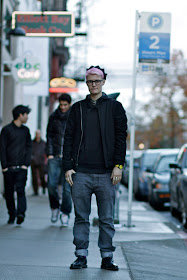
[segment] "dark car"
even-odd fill
[[[130,151],[128,150],[126,151],[125,164],[122,171],[122,176],[121,183],[127,187],[128,185],[128,173],[129,169],[130,157]]]
[[[169,184],[170,194],[170,210],[172,215],[174,216],[178,216],[182,223],[185,228],[187,229],[187,143],[181,147],[175,163],[170,163],[170,168],[171,172]]]
[[[165,203],[170,201],[169,178],[170,180],[170,169],[169,164],[175,160],[178,154],[179,150],[179,149],[169,149],[166,151],[162,151],[156,161],[152,169],[152,171],[150,170],[148,178],[148,200],[151,206],[152,206],[157,209],[162,209]]]
[[[151,170],[162,149],[148,149],[144,151],[141,156],[136,162],[136,168],[134,169],[133,188],[134,197],[138,200],[146,200],[148,195],[148,188],[146,174],[147,174],[147,170]]]
[[[126,152],[125,165],[122,171],[122,178],[121,183],[127,187],[128,187],[129,176],[130,162],[130,152],[129,150]],[[134,163],[133,168],[134,166],[134,172],[136,172],[136,170],[135,170],[138,165],[139,167],[138,161],[141,156],[143,152],[143,150],[134,150]]]

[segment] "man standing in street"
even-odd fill
[[[66,125],[70,110],[71,104],[71,99],[70,95],[64,93],[64,94],[60,95],[59,100],[59,105],[57,109],[50,115],[48,124],[47,129],[47,145],[48,167],[48,187],[49,199],[51,211],[51,223],[56,223],[57,222],[60,210],[61,210],[60,217],[61,222],[63,226],[68,226],[68,222],[72,207],[71,195],[71,191],[70,186],[65,179],[65,173],[62,167],[63,161],[62,162],[64,136]],[[60,207],[60,202],[59,197],[58,188],[59,184],[62,188],[62,202]]]
[[[30,133],[28,128],[22,124],[24,124],[28,121],[28,114],[29,114],[31,110],[28,106],[19,105],[14,108],[12,112],[14,120],[9,124],[4,127],[1,132],[0,139],[0,154],[3,176],[4,174],[4,187],[6,203],[8,211],[9,217],[8,224],[13,224],[17,216],[17,224],[20,224],[24,221],[26,209],[26,203],[25,188],[27,177],[27,169],[30,164],[31,160],[31,153],[32,145]],[[15,206],[14,194],[15,190],[17,193],[17,210]]]
[[[91,210],[91,197],[94,192],[96,196],[99,220],[99,237],[98,244],[102,258],[101,269],[114,270],[118,270],[118,266],[113,262],[113,253],[115,249],[112,243],[113,236],[115,231],[113,221],[113,214],[115,198],[115,185],[119,183],[121,179],[123,166],[125,161],[126,149],[127,123],[126,113],[120,102],[110,98],[102,91],[102,87],[105,83],[106,77],[105,71],[98,66],[91,66],[86,73],[86,82],[90,94],[83,100],[76,103],[72,106],[65,133],[63,160],[66,179],[72,186],[72,198],[74,205],[75,215],[74,230],[73,228],[74,240],[73,242],[76,247],[75,252],[77,259],[71,264],[70,269],[78,269],[87,267],[87,260],[89,240],[89,232],[90,228],[89,217]]]
[[[43,194],[45,194],[46,187],[45,174],[45,167],[46,147],[46,143],[45,141],[41,139],[41,134],[40,130],[36,130],[35,137],[33,141],[32,142],[32,154],[31,165],[32,177],[32,181],[34,193],[33,195],[38,195],[38,191],[39,187],[38,179],[40,179],[41,186],[43,191]]]

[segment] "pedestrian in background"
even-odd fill
[[[31,160],[31,155],[32,145],[30,133],[29,129],[24,125],[28,119],[28,115],[31,110],[28,106],[19,105],[14,108],[12,112],[14,120],[9,124],[4,127],[1,132],[0,139],[0,154],[1,160],[2,170],[4,177],[4,187],[6,204],[8,211],[9,217],[8,224],[13,224],[17,216],[17,224],[20,224],[24,221],[26,209],[26,202],[25,189],[27,177],[27,169],[30,164]],[[17,207],[15,207],[15,201],[14,194],[15,190],[17,193]]]
[[[33,187],[34,195],[38,196],[39,185],[39,181],[40,181],[43,192],[44,195],[45,193],[45,192],[47,184],[45,180],[45,171],[46,151],[46,143],[45,141],[41,139],[41,134],[40,130],[37,130],[35,133],[35,137],[33,141],[32,142],[32,152],[31,163],[32,179],[32,183]]]
[[[71,192],[70,186],[65,179],[65,173],[62,167],[63,161],[62,162],[64,136],[66,125],[70,110],[71,104],[71,99],[70,95],[64,93],[64,94],[60,95],[59,100],[59,105],[57,109],[50,115],[47,128],[47,145],[48,167],[48,187],[49,199],[51,211],[51,222],[53,223],[57,222],[60,211],[60,219],[63,226],[68,226],[69,215],[70,215],[72,209]],[[61,185],[62,191],[62,202],[60,206],[60,201],[58,189],[58,185]]]
[[[75,219],[73,232],[74,238],[73,242],[76,247],[75,252],[77,259],[71,264],[70,269],[86,268],[89,242],[89,234],[90,228],[89,217],[91,210],[91,197],[94,192],[96,196],[99,220],[99,237],[98,244],[102,258],[101,269],[118,270],[118,266],[113,262],[113,253],[115,249],[112,243],[112,240],[115,232],[113,220],[114,205],[115,199],[115,185],[120,182],[122,175],[122,169],[125,161],[127,128],[127,120],[125,111],[121,103],[109,97],[102,92],[102,88],[105,83],[106,75],[105,71],[98,66],[91,66],[86,73],[86,82],[90,94],[83,100],[76,103],[72,106],[67,125],[65,134],[63,159],[66,179],[72,186],[72,198],[74,205],[75,215]]]

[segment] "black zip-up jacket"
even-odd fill
[[[7,125],[2,129],[0,137],[0,154],[2,169],[3,169],[14,166],[23,166],[21,165],[29,166],[31,161],[32,143],[30,133],[28,127],[21,125],[21,127],[16,126],[13,121],[11,123]]]
[[[50,115],[47,128],[47,156],[51,155],[55,156],[60,155],[62,155],[63,151],[63,146],[64,136],[66,125],[70,110],[69,109],[66,113],[62,113],[59,107]]]
[[[113,99],[108,97],[104,92],[102,96],[102,101],[97,106],[100,125],[101,131],[102,145],[104,157],[105,169],[112,168],[117,164],[124,165],[126,152],[127,123],[126,113],[121,103]],[[85,100],[80,101],[73,104],[68,120],[65,133],[63,151],[63,166],[65,171],[72,169],[76,170],[79,162],[79,154],[84,133],[87,108],[87,96]]]

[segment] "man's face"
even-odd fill
[[[41,137],[41,132],[38,130],[37,130],[35,135],[36,141],[40,141]]]
[[[66,101],[60,101],[59,106],[62,113],[66,113],[70,108],[71,104],[70,104]]]
[[[89,91],[92,95],[97,95],[102,93],[102,87],[105,83],[105,80],[102,79],[102,77],[96,74],[92,74],[87,76],[86,81]]]
[[[23,124],[27,122],[28,118],[28,114],[26,113],[22,114],[19,115],[20,119],[20,120]]]

